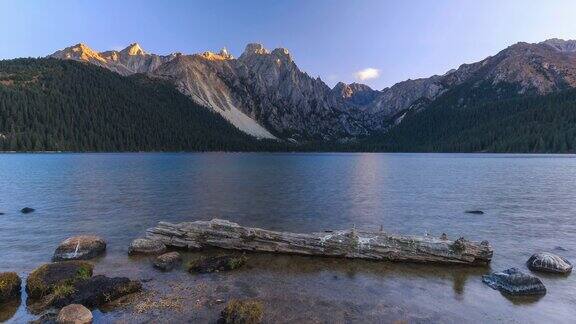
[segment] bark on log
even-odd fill
[[[462,238],[453,241],[442,238],[392,235],[384,232],[370,232],[351,230],[341,230],[328,232],[307,234],[273,231],[256,228],[244,227],[229,221],[217,219],[209,221],[186,222],[177,224],[161,222],[154,228],[149,229],[146,234],[146,238],[162,242],[167,246],[195,250],[207,247],[215,247],[225,249],[305,255],[350,258],[404,262],[435,263],[478,265],[487,265],[491,260],[493,251],[487,240],[480,243],[468,241]]]

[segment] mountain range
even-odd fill
[[[370,150],[477,151],[547,151],[550,146],[558,147],[555,151],[576,149],[576,141],[570,137],[573,127],[554,118],[554,126],[564,130],[562,136],[550,132],[551,126],[540,119],[555,113],[554,107],[562,107],[564,114],[571,114],[571,95],[561,95],[576,88],[576,41],[551,39],[538,43],[518,43],[476,63],[462,65],[441,75],[403,81],[384,89],[376,90],[359,83],[346,84],[341,82],[331,88],[319,78],[313,78],[299,69],[289,51],[283,47],[270,51],[260,44],[249,44],[237,59],[225,49],[215,53],[157,55],[146,52],[137,42],[121,50],[98,52],[82,43],[60,50],[37,62],[27,61],[31,68],[19,61],[5,61],[0,73],[0,87],[8,98],[25,98],[26,86],[38,90],[52,88],[66,92],[63,84],[55,83],[49,71],[74,72],[67,76],[86,83],[97,70],[50,63],[54,59],[61,62],[78,62],[106,70],[115,75],[99,74],[97,83],[104,94],[107,80],[126,79],[131,88],[125,92],[135,94],[152,87],[162,92],[162,99],[171,91],[165,85],[170,85],[197,106],[215,112],[250,138],[272,140],[283,145],[263,145],[268,149]],[[527,118],[526,112],[514,108],[509,114],[524,114],[517,118],[508,118],[508,132],[492,142],[480,129],[492,131],[486,123],[495,124],[494,116],[500,116],[505,107],[519,106],[539,110],[539,116]],[[475,145],[464,145],[456,138],[465,132],[476,134]],[[170,134],[182,150],[194,149],[189,139]],[[5,122],[0,134],[26,134]],[[526,120],[541,128],[519,131],[518,120]],[[240,147],[236,140],[228,142],[222,138],[215,140],[221,148],[233,142],[232,147]],[[506,136],[527,139],[521,144],[507,143]],[[45,93],[38,101],[38,113],[42,114],[41,105],[52,96]],[[84,95],[87,84],[83,84],[79,93],[66,93],[71,98]],[[141,146],[137,140],[126,145],[137,151]],[[234,133],[230,129],[219,126],[213,132]],[[247,150],[260,146],[244,139]],[[158,82],[159,86],[143,86],[139,78],[148,80],[146,84]],[[166,100],[155,98],[149,99],[166,107]],[[5,121],[13,117],[13,110],[6,110]],[[119,98],[117,104],[125,107],[129,101]],[[531,102],[542,102],[542,107],[532,107]],[[25,107],[28,103],[17,101],[15,105]],[[154,114],[154,120],[165,120]],[[136,115],[139,107],[131,107]],[[122,132],[120,125],[115,125],[117,131]],[[170,148],[156,145],[161,150]],[[79,115],[69,118],[86,118]],[[20,90],[17,97],[12,93]]]
[[[431,102],[451,89],[466,82],[489,83],[492,87],[491,91],[496,95],[511,84],[516,95],[542,95],[576,86],[576,41],[551,39],[537,44],[517,43],[479,62],[463,65],[442,75],[435,75],[428,78],[403,81],[383,90],[374,90],[366,85],[338,83],[334,88],[330,88],[319,78],[313,78],[300,70],[287,49],[279,48],[270,51],[259,44],[248,44],[240,57],[234,58],[225,48],[218,53],[207,52],[190,55],[175,53],[168,55],[159,55],[148,53],[135,43],[120,51],[97,52],[82,43],[56,52],[49,57],[75,60],[94,64],[124,75],[143,73],[173,82],[179,90],[197,103],[212,109],[241,130],[258,138],[277,138],[297,141],[322,140],[337,140],[360,137],[384,131],[401,122],[408,111],[416,107],[421,107],[423,102]]]

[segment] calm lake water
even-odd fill
[[[71,235],[96,233],[108,240],[107,254],[96,261],[95,273],[151,280],[145,283],[146,293],[130,303],[95,313],[96,322],[210,322],[216,321],[225,301],[231,298],[255,297],[264,301],[267,323],[290,322],[339,323],[408,321],[413,322],[516,322],[520,323],[573,322],[576,317],[576,275],[562,276],[538,275],[549,289],[547,295],[537,300],[509,299],[481,283],[481,274],[516,266],[528,272],[524,263],[535,251],[552,251],[576,262],[576,160],[574,156],[558,155],[411,154],[249,154],[200,153],[192,154],[0,154],[0,211],[6,214],[0,216],[0,271],[17,271],[23,278],[38,265],[49,261],[57,243]],[[188,274],[183,268],[166,274],[154,271],[148,258],[130,258],[126,255],[129,242],[161,220],[175,222],[223,218],[246,225],[286,231],[305,232],[350,228],[379,230],[381,224],[387,232],[438,236],[445,231],[451,239],[463,236],[471,240],[489,240],[495,251],[492,265],[486,268],[448,267],[273,255],[249,255],[250,265],[234,272],[199,275]],[[24,293],[21,304],[4,306],[0,311],[0,319],[20,323],[36,318],[27,312]],[[143,300],[159,301],[149,308],[135,307]],[[36,208],[36,212],[24,215],[18,211],[25,206]],[[469,209],[483,209],[484,215],[464,214]],[[186,260],[195,257],[198,253],[186,253]],[[159,302],[167,300],[174,304],[169,307]]]

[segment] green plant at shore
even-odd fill
[[[228,265],[231,271],[232,270],[239,268],[245,264],[246,264],[247,260],[247,257],[244,255],[242,255],[238,257],[234,257],[229,260]]]
[[[91,267],[85,265],[81,265],[77,272],[76,279],[79,280],[86,280],[90,278],[91,278],[93,270]]]
[[[57,298],[61,298],[69,296],[75,292],[74,283],[71,281],[67,281],[54,286],[54,287],[52,291],[52,295]]]
[[[263,318],[263,314],[264,310],[263,304],[258,300],[250,299],[245,300],[232,299],[228,303],[224,309],[221,314],[224,323],[231,324],[256,324],[261,322]]]

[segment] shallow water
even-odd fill
[[[534,251],[552,251],[576,261],[576,158],[565,155],[414,154],[245,154],[200,153],[192,154],[0,154],[0,212],[5,212],[0,217],[0,271],[15,271],[24,277],[37,266],[49,261],[57,244],[67,236],[89,233],[100,234],[108,240],[108,254],[97,260],[96,273],[152,280],[145,283],[146,293],[128,304],[96,312],[96,322],[214,322],[227,299],[238,297],[255,297],[265,301],[266,323],[297,322],[330,323],[407,321],[412,322],[571,322],[576,315],[576,277],[540,276],[548,289],[547,295],[537,300],[509,299],[481,283],[481,274],[514,266],[528,271],[524,263]],[[451,239],[461,236],[475,240],[489,240],[496,251],[491,266],[486,268],[446,267],[272,255],[249,255],[250,265],[234,272],[192,276],[182,269],[167,273],[153,271],[148,258],[127,258],[126,253],[130,241],[161,220],[174,222],[216,218],[228,219],[246,225],[286,231],[307,232],[341,228],[378,229],[382,225],[387,232],[438,236],[445,231]],[[21,303],[0,308],[0,321],[25,322],[36,317],[27,311],[24,293]],[[156,304],[146,309],[134,307],[147,298],[173,302],[169,305]],[[26,205],[37,209],[34,213],[23,215],[18,211]],[[471,209],[484,210],[484,215],[464,214]],[[197,253],[186,253],[186,259],[194,258]],[[554,251],[559,245],[566,251]]]

